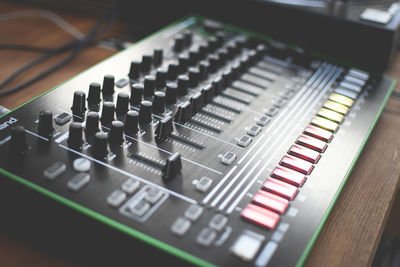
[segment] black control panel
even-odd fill
[[[394,80],[305,54],[302,50],[251,32],[199,17],[188,17],[158,32],[0,118],[0,174],[73,208],[128,235],[197,265],[246,266],[291,266],[303,263],[317,235],[359,155],[394,86]]]

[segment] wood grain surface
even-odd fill
[[[374,255],[398,189],[400,177],[400,101],[392,97],[385,108],[360,157],[312,249],[306,262],[305,266],[367,266],[371,264]],[[0,233],[0,261],[8,266],[22,266],[26,265],[49,266],[74,266],[83,262],[73,262],[62,253],[55,253],[36,246],[34,242],[2,229]],[[40,46],[54,47],[70,41],[72,37],[67,34],[54,24],[42,18],[22,18],[6,22],[0,22],[0,43],[26,44]],[[68,79],[114,53],[91,45],[69,64],[60,70],[19,92],[11,95],[0,98],[0,104],[12,109]],[[2,80],[21,66],[39,55],[37,53],[5,50],[0,50],[0,80]],[[87,32],[97,19],[68,14],[59,14],[83,32]],[[45,63],[33,68],[8,85],[13,86],[30,78],[64,56],[60,55]],[[398,54],[387,74],[400,80],[400,58]],[[15,10],[26,9],[27,7],[4,3],[0,3],[1,13]],[[111,30],[109,35],[124,31],[124,26],[118,25]],[[396,84],[396,90],[400,92],[400,86]]]

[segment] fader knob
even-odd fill
[[[176,152],[168,158],[162,170],[163,175],[162,177],[164,181],[169,181],[173,179],[180,171],[182,168],[181,157],[179,153],[177,152]]]
[[[177,90],[178,95],[182,96],[186,95],[188,91],[189,81],[189,77],[186,75],[180,75],[178,78],[178,86]]]
[[[114,80],[114,76],[112,75],[105,75],[103,81],[103,85],[102,89],[103,95],[112,95],[114,92],[114,87],[115,83]]]
[[[11,133],[10,150],[10,154],[19,154],[24,152],[26,148],[26,135],[25,128],[22,126],[15,126],[11,128]]]
[[[99,83],[93,82],[91,84],[90,82],[88,96],[87,100],[89,105],[92,105],[99,104],[101,100],[100,95],[101,91],[101,87]]]
[[[144,73],[148,73],[151,69],[153,61],[153,59],[151,55],[143,55],[142,58],[142,72]]]
[[[119,93],[117,98],[116,113],[119,115],[124,114],[128,111],[129,107],[129,95],[126,93],[123,92]]]
[[[111,123],[114,119],[115,106],[113,102],[104,102],[103,105],[101,119],[102,124],[107,125],[111,124]]]
[[[129,73],[128,75],[130,79],[136,80],[140,77],[141,69],[141,62],[139,61],[132,61],[130,67]]]
[[[161,120],[160,121],[157,126],[155,133],[157,138],[160,139],[166,138],[166,137],[172,133],[173,129],[173,119],[171,116],[167,116]]]
[[[118,144],[118,145],[122,144],[123,141],[124,123],[120,121],[113,121],[111,125],[111,129],[109,134],[109,138],[110,144]]]
[[[154,66],[156,67],[161,65],[163,61],[163,50],[161,49],[155,49],[153,53],[153,59],[154,57],[153,62]]]
[[[95,134],[95,133],[99,131],[99,114],[96,112],[88,112],[86,120],[85,133],[90,136]]]
[[[176,113],[174,117],[176,121],[182,124],[183,124],[189,120],[190,120],[191,116],[192,116],[191,109],[191,103],[189,102],[185,102],[181,104],[180,104]]]
[[[143,94],[146,98],[147,97],[153,96],[155,87],[155,81],[156,81],[155,77],[151,75],[146,75],[144,81],[144,87]]]
[[[108,153],[107,147],[108,135],[103,132],[99,132],[95,134],[93,142],[92,153],[95,158],[105,158]]]
[[[156,92],[155,92],[153,100],[153,113],[157,114],[161,114],[164,113],[165,109],[165,100],[166,96],[164,92],[158,91]]]
[[[86,110],[86,96],[84,92],[82,91],[75,91],[74,94],[73,99],[73,103],[71,109],[74,115],[81,116],[83,116]]]
[[[144,88],[142,84],[138,83],[136,83],[131,86],[131,91],[130,104],[133,105],[138,105],[141,103],[142,99],[143,92]]]
[[[166,104],[175,104],[177,100],[177,84],[171,82],[167,84],[166,89]]]
[[[139,121],[142,123],[150,123],[152,120],[152,102],[144,100],[141,103],[139,111]]]
[[[69,134],[67,142],[69,147],[71,148],[78,149],[81,147],[83,142],[82,137],[82,133],[83,127],[81,123],[76,122],[72,122],[70,125],[69,130]]]
[[[125,133],[128,134],[136,134],[138,131],[139,113],[136,111],[132,110],[127,112],[125,120]]]
[[[44,137],[48,138],[51,136],[54,129],[53,126],[53,116],[52,112],[48,111],[41,111],[39,115],[38,134]]]

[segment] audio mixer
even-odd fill
[[[383,75],[372,74],[350,66],[328,60],[321,56],[249,31],[197,16],[190,16],[163,29],[0,118],[0,174],[24,185],[142,242],[200,266],[285,266],[302,265],[393,89],[395,81]]]

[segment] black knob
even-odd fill
[[[112,75],[105,75],[103,81],[103,83],[102,92],[104,96],[107,95],[112,95],[114,92],[114,84],[115,86],[114,76]]]
[[[174,117],[175,117],[175,121],[179,122],[179,123],[183,124],[189,120],[190,120],[192,115],[191,110],[191,103],[187,101],[185,102],[184,102],[178,106],[178,109]]]
[[[192,114],[194,114],[201,110],[203,106],[204,100],[204,95],[202,93],[198,92],[196,93],[190,97],[190,102],[192,106]]]
[[[78,149],[82,146],[83,143],[82,134],[83,127],[81,123],[76,122],[72,122],[70,125],[69,130],[69,134],[67,142],[69,147],[71,148]]]
[[[11,129],[11,133],[10,150],[10,154],[14,154],[14,155],[22,153],[25,151],[27,145],[26,144],[26,132],[24,127],[22,126],[13,126]]]
[[[219,57],[217,55],[213,54],[212,54],[208,56],[209,68],[210,72],[212,73],[216,72],[216,70],[220,67],[219,64]]]
[[[233,80],[235,80],[239,79],[240,75],[241,75],[241,71],[240,64],[239,62],[235,62],[232,66],[232,76]]]
[[[139,61],[132,61],[130,67],[129,73],[128,75],[130,79],[136,80],[140,77],[141,69],[141,62]]]
[[[194,67],[191,67],[190,66],[188,75],[189,79],[189,86],[192,88],[196,87],[198,84],[200,80],[200,71],[199,69]]]
[[[237,53],[238,49],[236,48],[238,48],[235,42],[231,42],[227,45],[226,50],[227,48],[227,53],[228,59],[230,59],[234,58],[234,57]]]
[[[199,49],[197,48],[193,48],[189,50],[189,65],[191,66],[195,66],[198,62],[200,59],[199,53]]]
[[[222,46],[225,41],[225,38],[226,36],[224,32],[219,31],[219,32],[216,33],[217,42],[217,46],[219,47]]]
[[[129,94],[122,92],[120,93],[119,93],[117,98],[116,113],[119,115],[124,114],[128,111],[129,107]]]
[[[219,62],[220,65],[224,65],[229,58],[228,57],[228,51],[224,48],[222,48],[218,50]]]
[[[183,36],[184,42],[184,46],[187,47],[191,46],[192,42],[192,32],[189,30],[188,30],[184,32]]]
[[[143,55],[142,58],[142,72],[144,73],[148,73],[151,69],[153,61],[153,59],[151,55]]]
[[[86,96],[84,92],[82,91],[75,91],[74,93],[73,100],[73,104],[71,108],[72,111],[74,115],[81,116],[83,116],[86,110]]]
[[[153,96],[155,88],[155,81],[156,81],[155,77],[151,75],[146,75],[144,81],[144,85],[143,96],[148,97]]]
[[[180,75],[178,78],[178,86],[177,91],[178,95],[182,96],[186,95],[188,91],[189,81],[189,77],[186,75]]]
[[[205,58],[208,53],[209,49],[208,43],[204,44],[201,44],[199,47],[199,59],[201,60]]]
[[[168,73],[166,69],[162,68],[158,68],[156,72],[156,88],[161,89],[159,88],[164,88],[166,84],[167,79],[167,75]]]
[[[139,113],[136,111],[132,110],[127,112],[125,120],[125,133],[130,134],[136,134],[138,131]]]
[[[241,57],[240,62],[241,67],[241,71],[244,72],[249,68],[250,64],[250,60],[249,56],[245,55]]]
[[[180,56],[179,54],[178,60],[179,66],[179,70],[178,68],[179,73],[183,73],[186,72],[187,68],[189,64],[189,58],[187,54],[181,54]]]
[[[85,133],[90,136],[95,134],[95,133],[99,131],[99,114],[96,112],[88,112],[86,120]]]
[[[93,156],[100,159],[106,157],[108,153],[107,147],[108,135],[103,132],[99,132],[95,134],[93,143],[92,152]]]
[[[181,52],[183,50],[184,46],[184,40],[183,36],[179,35],[175,38],[173,46],[173,51],[177,52]]]
[[[181,157],[179,153],[177,152],[176,152],[168,158],[162,170],[163,176],[162,175],[163,180],[167,182],[171,180],[179,173],[182,168]]]
[[[156,138],[162,139],[167,137],[168,135],[172,133],[173,129],[173,120],[171,116],[167,116],[161,120],[158,124],[155,132],[156,136]]]
[[[89,105],[95,105],[99,104],[101,100],[100,96],[101,90],[101,86],[99,83],[93,82],[91,84],[90,82],[88,96],[87,100]]]
[[[222,76],[223,82],[224,80],[223,84],[225,88],[230,86],[233,80],[233,76],[232,71],[231,69],[228,69],[223,72]]]
[[[219,95],[217,94],[223,93],[221,92],[225,89],[224,84],[224,80],[220,76],[216,78],[215,78],[212,83],[212,84],[214,88],[214,95]]]
[[[54,129],[53,126],[53,116],[52,112],[48,111],[41,111],[39,115],[38,133],[42,136],[48,138],[51,136]]]
[[[257,45],[256,49],[257,51],[257,55],[258,59],[262,58],[266,52],[267,51],[267,47],[263,44],[259,44],[260,45]]]
[[[103,125],[107,125],[111,124],[114,119],[115,106],[113,102],[104,102],[103,105],[101,117],[101,121]]]
[[[250,64],[254,64],[254,63],[257,59],[257,51],[253,49],[254,50],[250,50],[247,54],[249,58]]]
[[[200,76],[200,80],[206,80],[208,77],[209,67],[209,63],[207,61],[204,61],[200,62],[199,66]]]
[[[170,82],[172,83],[168,83],[166,89],[166,104],[175,104],[177,99],[177,85],[178,84]]]
[[[210,84],[208,84],[203,88],[201,92],[202,92],[203,98],[204,103],[210,103],[212,100],[214,96],[214,86]]]
[[[139,121],[142,123],[150,123],[152,120],[152,102],[144,100],[141,103],[139,111]]]
[[[163,50],[161,49],[155,49],[153,53],[153,58],[154,58],[153,62],[156,67],[161,65],[163,61]]]
[[[168,69],[168,80],[175,80],[177,78],[179,66],[177,62],[173,62],[169,64]]]
[[[218,45],[218,42],[216,38],[214,37],[210,37],[208,40],[209,52],[211,52],[215,51]]]
[[[131,91],[130,104],[133,105],[138,105],[141,103],[142,99],[143,92],[144,88],[142,84],[138,83],[136,83],[131,86]]]
[[[119,145],[123,143],[124,139],[123,140],[124,127],[124,123],[120,121],[113,121],[111,125],[111,129],[109,135],[109,140],[110,144],[117,144]]]
[[[157,114],[161,114],[164,113],[165,109],[165,100],[166,96],[164,92],[158,91],[156,92],[155,92],[153,100],[153,113]]]

